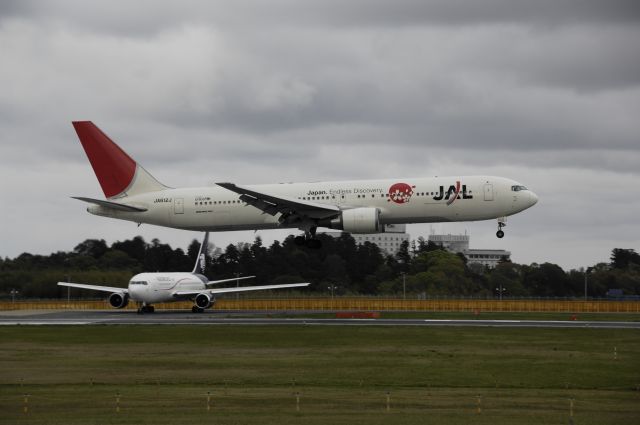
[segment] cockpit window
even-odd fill
[[[149,284],[145,281],[130,281],[130,285],[146,285]]]
[[[511,187],[511,190],[515,192],[522,191],[522,190],[526,190],[528,189],[524,186],[519,185],[515,185]]]

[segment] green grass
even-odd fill
[[[569,399],[574,399],[575,424],[640,424],[640,332],[634,330],[563,329],[364,327],[342,326],[93,326],[89,327],[0,327],[0,423],[15,424],[134,424],[213,423],[224,424],[354,424],[424,423],[453,424],[545,424],[567,423],[569,419]],[[23,414],[23,396],[29,394],[29,413]],[[207,391],[211,396],[211,411],[206,410]],[[120,394],[120,412],[116,412],[116,393]],[[299,412],[296,408],[296,392],[300,396]],[[386,411],[387,391],[390,399],[390,410]],[[481,413],[477,413],[479,395]]]

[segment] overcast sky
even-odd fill
[[[71,120],[92,120],[159,180],[172,187],[206,185],[218,180],[245,183],[484,174],[513,178],[535,191],[541,199],[536,206],[509,219],[504,240],[495,238],[496,221],[408,226],[413,239],[433,232],[470,233],[472,248],[509,249],[516,263],[553,262],[568,270],[608,260],[613,247],[640,249],[640,5],[637,1],[600,0],[338,1],[27,1],[1,1],[0,7],[0,256],[14,257],[25,251],[42,254],[71,249],[86,238],[105,238],[109,243],[139,235],[185,248],[197,233],[116,221],[87,214],[85,205],[69,196],[104,196],[72,127]],[[212,240],[217,246],[254,239],[253,231],[214,234]],[[266,243],[285,237],[288,231],[260,231]]]

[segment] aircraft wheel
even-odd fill
[[[497,237],[499,238],[503,238],[504,236],[504,231],[500,230],[498,230],[496,234]]]
[[[295,244],[299,246],[301,246],[305,244],[306,240],[304,236],[296,236],[294,239]]]
[[[155,311],[155,310],[154,306],[147,306],[147,312],[152,313],[156,312]]]
[[[139,314],[139,315],[144,313],[143,309],[142,308],[138,308],[137,310],[137,314]]]

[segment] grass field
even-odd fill
[[[569,424],[571,399],[575,424],[640,424],[640,333],[636,330],[384,327],[328,326],[90,326],[82,327],[0,327],[0,424],[164,424],[189,423],[240,424],[493,424]],[[26,414],[23,394],[29,394]]]

